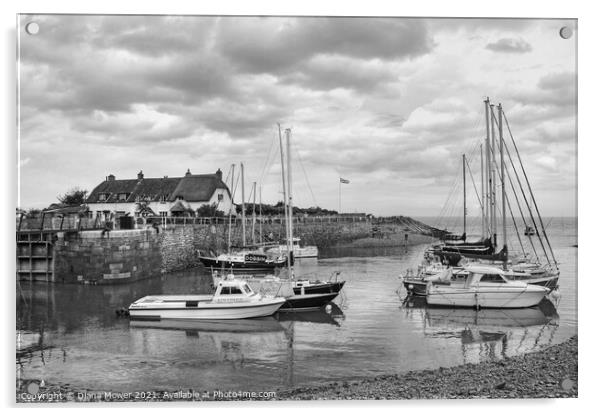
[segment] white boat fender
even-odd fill
[[[326,313],[330,314],[332,310],[332,306],[329,304],[327,305],[326,305],[325,309]]]

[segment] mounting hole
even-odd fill
[[[567,39],[571,38],[573,34],[573,30],[569,27],[567,26],[565,26],[561,28],[559,32],[561,38],[566,39]]]
[[[30,22],[26,24],[25,29],[27,33],[31,35],[35,35],[39,33],[40,28],[38,23],[34,22]]]

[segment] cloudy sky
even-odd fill
[[[147,177],[182,176],[188,168],[194,173],[211,173],[220,168],[227,174],[230,164],[244,162],[247,191],[253,181],[261,182],[264,202],[281,199],[280,170],[276,153],[277,123],[292,129],[296,205],[339,209],[339,176],[351,180],[342,190],[343,211],[420,216],[439,215],[460,172],[462,152],[470,154],[484,134],[484,97],[503,104],[543,215],[576,215],[576,35],[566,41],[559,36],[560,26],[576,27],[574,21],[365,18],[302,18],[114,16],[27,16],[20,18],[20,207],[44,207],[56,201],[56,196],[77,185],[90,191],[111,172],[119,179],[133,178],[142,169]],[[24,25],[33,20],[41,25],[38,35],[25,34]],[[478,176],[478,157],[472,158],[473,175]],[[470,202],[469,214],[477,215],[476,200]]]

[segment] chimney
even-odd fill
[[[144,178],[144,176],[142,170],[138,173],[137,177],[139,181],[140,180]]]
[[[191,176],[191,174],[190,169],[187,169],[187,171],[185,175],[186,177]]]
[[[109,174],[106,179],[108,181],[113,181],[115,180],[115,176],[113,174]]]
[[[218,169],[215,174],[217,178],[221,181],[222,179],[222,173],[221,169],[218,168]]]

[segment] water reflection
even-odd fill
[[[552,343],[558,324],[559,317],[552,302],[546,298],[538,305],[532,308],[510,309],[492,309],[450,308],[434,307],[427,305],[424,297],[409,297],[404,300],[406,316],[420,326],[422,332],[426,337],[450,340],[455,339],[459,340],[461,347],[461,352],[465,362],[472,361],[471,352],[478,354],[478,359],[496,359],[533,350]]]
[[[296,312],[279,312],[275,315],[277,320],[284,323],[291,322],[301,322],[333,325],[339,327],[344,319],[344,314],[341,308],[337,305],[331,302],[326,308],[322,308],[318,310],[312,310]]]
[[[407,253],[399,248],[387,254],[388,249],[340,252],[341,257],[299,260],[296,266],[296,276],[329,276],[335,271],[340,270],[347,285],[329,310],[277,314],[269,320],[245,321],[243,329],[234,322],[225,327],[221,324],[172,324],[132,323],[116,316],[115,311],[148,294],[211,293],[211,275],[204,268],[117,286],[22,284],[17,286],[17,330],[23,334],[20,354],[17,358],[17,368],[24,379],[42,379],[91,389],[127,391],[153,389],[217,389],[268,390],[301,384],[460,364],[464,362],[477,362],[530,351],[552,342],[558,343],[576,332],[576,295],[575,252],[563,242],[566,249],[558,249],[558,257],[563,266],[561,278],[562,296],[556,309],[549,303],[540,304],[539,309],[496,316],[487,311],[464,310],[455,312],[427,308],[418,302],[402,304],[396,292],[398,273],[421,262],[425,246],[409,246]]]

